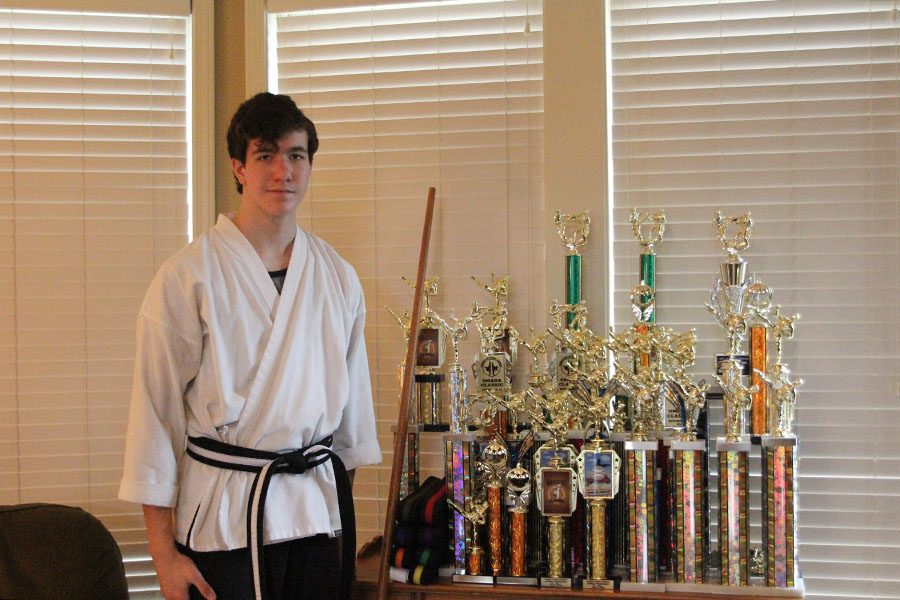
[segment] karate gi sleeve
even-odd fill
[[[333,449],[343,462],[348,470],[381,462],[382,456],[377,434],[367,355],[364,336],[365,309],[360,292],[360,310],[357,314],[352,326],[347,355],[347,364],[349,379],[349,397],[338,428],[334,433]]]
[[[178,459],[184,452],[187,426],[184,402],[184,391],[198,371],[202,352],[202,337],[192,339],[143,311],[138,318],[136,359],[127,433],[123,476],[118,497],[126,501],[166,507],[174,507],[178,496]]]

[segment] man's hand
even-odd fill
[[[167,600],[189,600],[190,585],[195,586],[205,600],[215,600],[216,596],[214,590],[205,580],[192,560],[180,552],[174,544],[173,510],[171,508],[147,505],[143,505],[144,514],[147,527],[148,545],[158,577],[163,597]]]
[[[191,585],[195,586],[205,600],[215,600],[216,596],[214,591],[205,580],[192,560],[177,550],[173,543],[170,551],[154,554],[153,560],[157,573],[163,597],[167,600],[188,600]]]

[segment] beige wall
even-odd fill
[[[226,135],[230,119],[235,110],[245,98],[245,37],[244,0],[215,0],[215,69],[216,73],[215,126],[215,151],[216,213],[234,211],[237,207],[241,196],[236,191],[227,152]]]

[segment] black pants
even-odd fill
[[[340,538],[329,538],[325,534],[264,546],[267,595],[270,600],[329,600],[338,598],[340,587]],[[198,552],[179,545],[179,550],[193,560],[201,573],[216,593],[218,600],[253,600],[254,589],[250,554],[247,548],[226,551]],[[203,599],[193,586],[190,595],[191,599]]]

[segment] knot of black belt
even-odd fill
[[[343,462],[331,449],[332,436],[328,436],[315,444],[283,453],[259,450],[237,446],[204,437],[188,437],[187,454],[197,461],[219,468],[257,473],[250,491],[247,513],[247,539],[251,557],[256,600],[265,600],[266,594],[263,542],[264,510],[266,497],[271,477],[276,474],[302,474],[330,460],[334,469],[342,531],[342,543],[341,588],[342,598],[349,600],[351,587],[354,576],[356,539],[355,514],[349,478]]]

